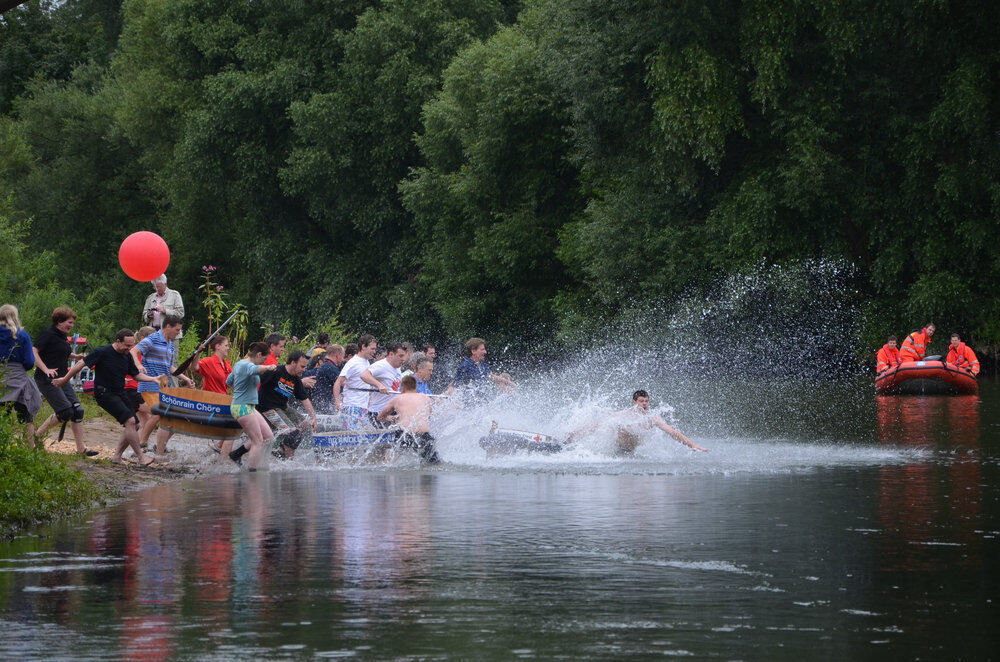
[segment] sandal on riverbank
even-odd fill
[[[84,457],[94,457],[99,455],[99,451],[91,449],[85,449],[82,451],[77,452],[77,455]]]
[[[155,457],[147,455],[140,461],[138,461],[138,465],[142,467],[148,467],[152,465],[156,461]]]
[[[208,444],[209,448],[216,454],[221,454],[221,447],[217,442],[213,441],[209,441]]]

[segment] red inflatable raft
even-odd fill
[[[970,395],[978,393],[978,383],[976,377],[967,371],[963,370],[952,364],[936,360],[903,362],[878,374],[875,380],[875,391],[880,394]]]

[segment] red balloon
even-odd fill
[[[128,236],[122,243],[119,250],[119,262],[126,275],[137,281],[151,281],[164,274],[169,264],[170,256],[168,247],[163,238],[153,232],[139,231]]]

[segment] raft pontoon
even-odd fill
[[[876,375],[875,389],[878,394],[956,395],[969,395],[978,393],[978,381],[974,375],[952,364],[937,360],[905,361]]]

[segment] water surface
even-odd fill
[[[760,397],[755,415],[710,417],[710,408],[678,391],[670,395],[683,427],[712,451],[694,454],[674,443],[650,444],[635,458],[621,459],[603,451],[600,440],[563,456],[489,458],[475,445],[478,422],[457,424],[441,436],[446,466],[427,471],[404,459],[389,466],[338,466],[308,457],[253,475],[222,469],[210,478],[152,487],[128,502],[0,545],[0,655],[5,659],[50,658],[96,659],[397,658],[561,659],[685,656],[751,659],[991,658],[995,653],[998,574],[1000,422],[998,389],[987,382],[980,398],[879,398],[838,385],[817,386],[813,393],[773,391]],[[507,423],[559,426],[562,421],[513,405],[500,413]],[[195,446],[177,452],[203,455]]]

